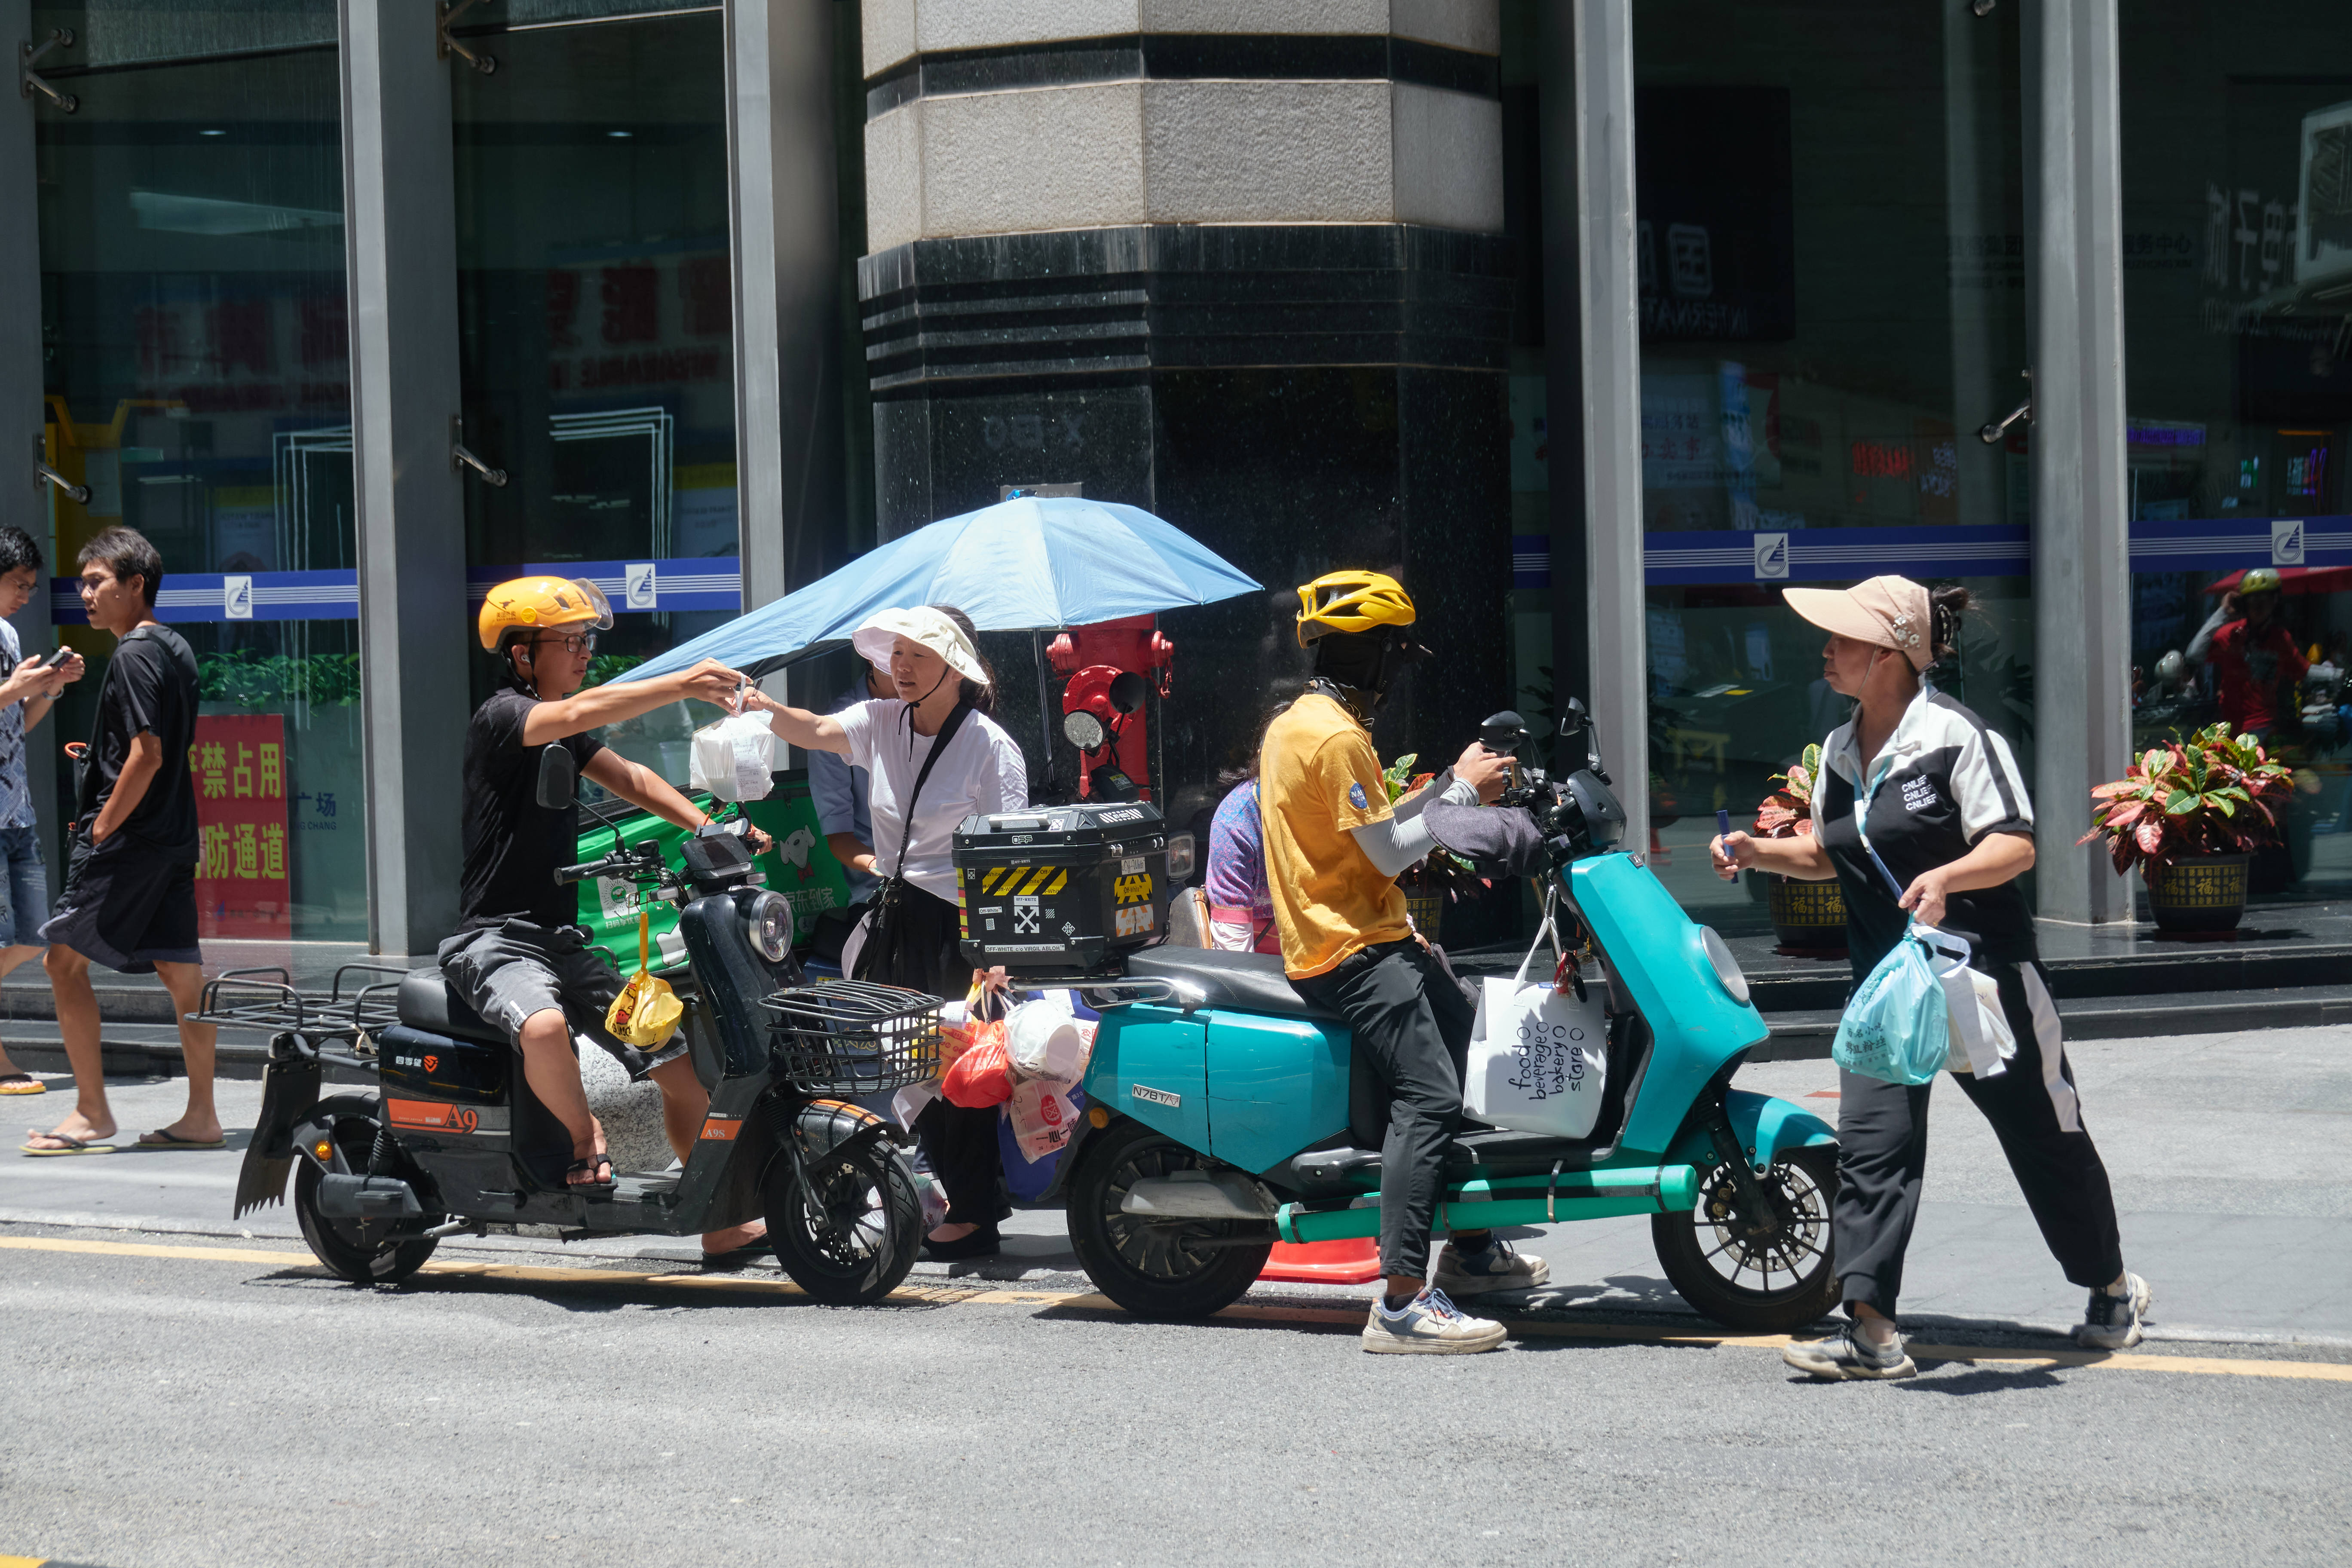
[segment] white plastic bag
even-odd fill
[[[1091,1049],[1093,1025],[1075,1018],[1067,992],[1047,992],[1013,1008],[1007,1019],[1007,1051],[1017,1077],[1073,1083],[1083,1075]]]
[[[1024,1158],[1033,1163],[1066,1146],[1077,1116],[1068,1083],[1046,1079],[1024,1079],[1017,1083],[1006,1109],[1016,1145]]]
[[[1528,966],[1552,931],[1548,910],[1546,921],[1516,978],[1485,978],[1468,1053],[1464,1087],[1465,1110],[1470,1118],[1499,1127],[1570,1138],[1587,1137],[1598,1119],[1605,1083],[1607,1024],[1604,1004],[1597,995],[1587,1001],[1555,990],[1548,978],[1528,983]]]
[[[775,736],[764,714],[754,712],[724,718],[694,732],[690,758],[690,788],[706,791],[720,800],[732,802],[764,799],[772,789]]]
[[[1929,943],[1930,962],[1946,995],[1948,1040],[1944,1067],[1947,1071],[1989,1078],[2000,1075],[2016,1054],[2016,1040],[2000,1004],[1996,978],[1968,965],[1968,946],[1947,933],[1937,932],[1937,942]]]

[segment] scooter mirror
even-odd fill
[[[1515,753],[1529,738],[1525,721],[1514,710],[1503,710],[1489,717],[1481,723],[1480,742],[1491,752],[1507,754]]]
[[[572,753],[567,745],[556,742],[541,748],[535,794],[537,804],[545,809],[562,810],[573,805],[576,796],[576,773]]]

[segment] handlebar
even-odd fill
[[[599,875],[613,868],[619,857],[608,857],[602,859],[562,867],[554,870],[553,879],[558,885],[568,885]]]

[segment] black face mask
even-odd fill
[[[1349,702],[1350,707],[1380,705],[1403,669],[1428,653],[1398,628],[1383,628],[1374,633],[1338,633],[1319,640],[1316,646],[1315,673],[1318,679],[1363,695],[1365,703]]]

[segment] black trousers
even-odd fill
[[[1951,1075],[1991,1125],[2049,1248],[2071,1282],[2086,1289],[2109,1284],[2123,1272],[2117,1219],[2107,1173],[2086,1129],[2064,1060],[2061,1026],[2038,962],[1979,964],[1998,980],[2002,1011],[2017,1041],[2017,1055],[2000,1076]],[[1839,1184],[1833,1214],[1833,1247],[1846,1303],[1863,1302],[1891,1318],[1895,1315],[1925,1166],[1931,1084],[1906,1086],[1841,1071]]]
[[[1462,1115],[1462,1078],[1475,1011],[1461,987],[1437,958],[1410,939],[1361,950],[1323,974],[1292,982],[1307,998],[1344,1016],[1390,1098],[1390,1121],[1382,1144],[1381,1265],[1389,1277],[1423,1277],[1428,1269],[1431,1232],[1442,1191],[1444,1153]]]
[[[914,1128],[928,1164],[950,1200],[946,1222],[991,1226],[1012,1212],[1003,1200],[998,1107],[969,1109],[936,1099],[917,1118]],[[892,918],[898,922],[899,939],[888,943],[888,955],[871,964],[861,952],[858,978],[912,988],[951,1000],[961,999],[969,989],[971,968],[959,951],[960,914],[956,906],[908,883],[897,889],[900,902]]]

